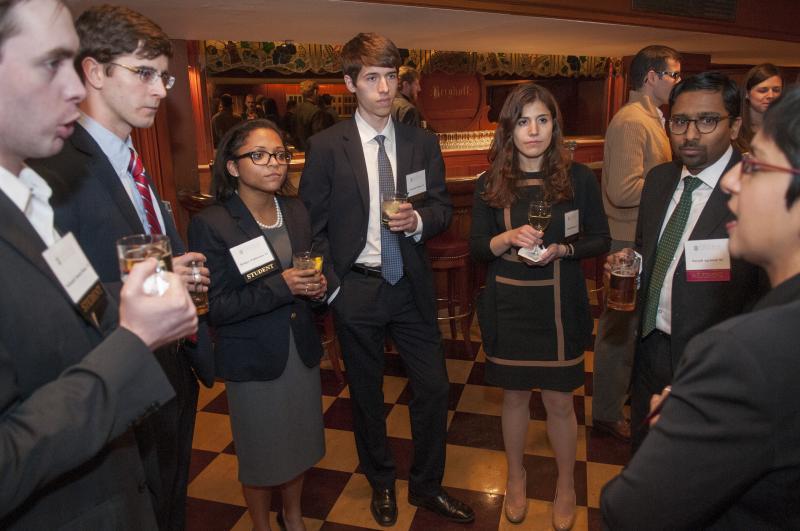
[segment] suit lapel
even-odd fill
[[[413,158],[413,153],[414,145],[409,133],[409,129],[402,126],[395,121],[396,155],[396,160],[397,174],[395,177],[396,187],[396,191],[400,193],[407,193],[407,186],[406,177],[410,172],[410,165]]]
[[[225,202],[224,205],[241,230],[246,236],[246,242],[263,235],[254,218],[237,194],[235,194]]]
[[[127,221],[131,228],[131,233],[145,233],[144,228],[131,200],[109,160],[91,136],[81,125],[77,124],[73,135],[69,140],[76,149],[90,156],[89,172],[105,186],[123,218]]]
[[[63,289],[50,268],[42,256],[42,252],[46,250],[46,245],[25,216],[4,193],[0,193],[0,218],[2,222],[0,226],[0,238],[6,241],[56,285],[63,294]]]
[[[361,198],[363,210],[365,214],[369,212],[369,202],[370,198],[369,189],[369,182],[364,153],[358,129],[354,118],[349,121],[347,129],[342,136],[346,155],[349,161],[356,180]]]
[[[710,236],[721,234],[717,229],[723,224],[729,220],[732,214],[727,206],[728,196],[721,189],[720,184],[722,175],[718,181],[690,235],[690,240],[711,239]],[[728,164],[723,171],[722,176],[741,160],[741,156],[735,148],[733,154]]]
[[[643,250],[644,256],[655,257],[656,248],[659,240],[661,228],[664,224],[667,211],[680,179],[681,168],[674,163],[670,168],[669,174],[662,178],[656,178],[661,187],[657,195],[661,200],[654,206],[657,210],[653,215],[651,219],[656,221],[647,227],[649,234],[643,235],[646,245]]]

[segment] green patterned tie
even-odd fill
[[[659,302],[660,294],[666,274],[678,248],[690,213],[692,202],[692,193],[702,182],[699,178],[688,176],[684,178],[684,188],[677,206],[671,216],[658,243],[656,253],[655,262],[648,288],[642,330],[642,339],[651,333],[656,327],[656,320]]]

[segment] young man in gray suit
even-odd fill
[[[49,157],[60,150],[79,116],[77,105],[86,94],[72,64],[79,42],[67,8],[57,0],[1,0],[0,9],[0,75],[5,83],[0,95],[0,290],[0,433],[0,529],[93,529],[108,528],[136,530],[154,528],[155,519],[131,425],[172,398],[173,390],[150,350],[196,330],[197,317],[183,281],[169,273],[170,288],[160,298],[144,294],[143,282],[157,267],[153,259],[133,269],[122,291],[119,312],[71,236],[54,227],[49,185],[23,162],[30,157]]]
[[[105,5],[89,8],[75,20],[80,43],[76,61],[87,95],[80,107],[82,114],[63,150],[49,159],[29,162],[54,188],[53,202],[57,225],[74,233],[103,282],[112,287],[119,286],[120,278],[115,241],[131,234],[166,234],[171,242],[174,272],[183,276],[188,286],[195,286],[190,261],[205,259],[200,253],[186,253],[171,214],[164,206],[146,168],[151,161],[143,161],[132,142],[131,133],[134,128],[147,128],[153,125],[159,107],[175,80],[167,70],[173,47],[167,35],[153,22],[142,15],[125,7]],[[183,530],[189,465],[198,389],[193,367],[200,375],[214,371],[189,355],[197,352],[176,343],[159,350],[156,355],[176,391],[176,398],[137,428],[136,433],[144,456],[149,488],[157,507],[160,530]],[[200,281],[208,284],[207,271],[202,267]],[[200,340],[208,339],[201,329]]]

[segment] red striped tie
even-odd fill
[[[132,175],[138,191],[141,197],[145,211],[147,222],[150,228],[150,234],[163,234],[158,220],[152,200],[149,186],[141,160],[138,156],[134,149],[130,148],[131,156],[128,171]]]

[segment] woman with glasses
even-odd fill
[[[756,133],[760,128],[763,120],[764,114],[771,104],[779,98],[783,89],[783,79],[779,70],[776,66],[770,63],[763,63],[752,68],[748,73],[741,88],[742,114],[742,124],[735,145],[742,152],[750,152],[750,143]]]
[[[325,276],[314,269],[292,268],[292,253],[311,249],[311,229],[307,212],[286,177],[291,156],[278,126],[268,120],[260,119],[239,123],[224,136],[218,148],[213,173],[216,203],[194,216],[189,227],[189,248],[202,251],[212,272],[209,294],[209,322],[215,329],[215,352],[217,375],[225,380],[232,432],[239,464],[239,478],[255,531],[270,530],[269,515],[272,486],[280,486],[283,508],[277,519],[283,529],[303,530],[300,501],[304,472],[325,455],[319,367],[322,349],[312,318],[311,303],[324,297],[327,286]]]
[[[721,189],[730,196],[728,205],[735,218],[727,223],[730,255],[763,267],[773,288],[748,312],[723,322],[694,338],[688,345],[675,374],[671,390],[651,399],[651,431],[626,469],[603,488],[600,502],[605,528],[617,530],[800,530],[800,401],[797,396],[800,367],[797,326],[800,321],[800,89],[792,89],[766,111],[763,124],[751,142],[751,155],[722,176]]]
[[[504,102],[490,152],[491,168],[478,179],[474,199],[470,246],[474,259],[489,263],[486,287],[478,301],[478,316],[486,358],[486,383],[503,387],[502,431],[508,467],[508,478],[504,512],[509,522],[521,523],[527,512],[527,475],[522,461],[530,417],[531,390],[539,387],[546,412],[547,434],[555,455],[558,472],[551,520],[556,530],[571,529],[575,519],[576,496],[573,481],[577,441],[577,427],[572,392],[584,384],[584,351],[590,343],[593,325],[580,259],[604,254],[609,248],[610,236],[596,177],[586,166],[571,162],[563,143],[560,112],[551,93],[539,85],[528,83],[519,85]],[[541,252],[532,251],[543,244]]]

